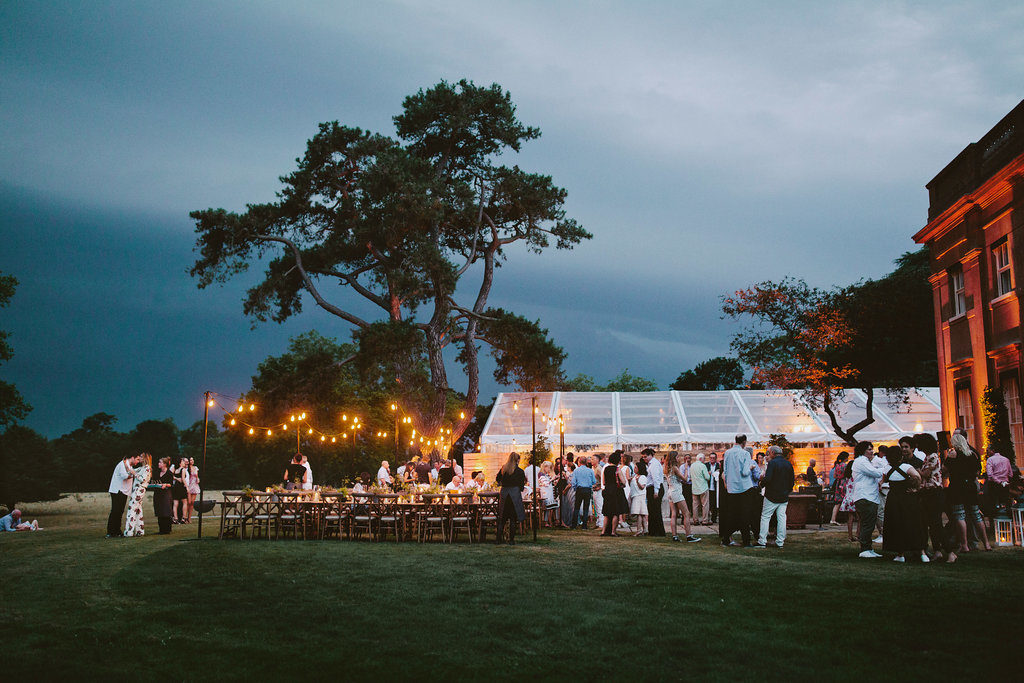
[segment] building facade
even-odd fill
[[[930,254],[943,426],[948,431],[958,426],[967,429],[971,443],[980,446],[984,435],[979,400],[984,387],[1001,387],[1007,405],[1017,463],[1024,466],[1024,427],[1021,409],[1022,363],[1022,299],[1019,280],[1024,270],[1024,100],[979,140],[970,144],[927,184],[929,203],[928,224],[914,236],[915,242],[928,245]]]

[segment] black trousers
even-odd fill
[[[127,501],[127,496],[119,492],[110,494],[111,500],[111,510],[108,518],[107,529],[107,534],[115,536],[123,534],[121,525],[121,521]]]
[[[947,552],[950,548],[942,522],[942,514],[944,507],[944,490],[939,487],[936,488],[922,488],[919,493],[920,507],[923,524],[927,529],[931,540],[933,552]]]
[[[498,530],[495,543],[501,543],[505,527],[507,521],[509,528],[508,542],[514,541],[517,527],[519,522],[517,514],[514,505],[510,502],[502,505],[502,513],[499,521]]]
[[[158,518],[159,534],[167,534],[171,533],[172,524],[171,517],[167,516],[160,516]]]
[[[580,523],[580,517],[581,507],[586,515],[582,522],[582,528],[587,529],[587,520],[591,503],[593,490],[590,488],[580,488],[578,487],[574,489],[575,493],[575,500],[571,524],[571,528],[576,528]]]
[[[662,508],[663,486],[656,492],[651,485],[646,488],[647,493],[648,523],[650,536],[661,537],[665,536],[665,532],[664,523],[662,515]]]
[[[739,531],[743,545],[750,545],[753,516],[760,497],[757,488],[752,488],[742,493],[731,494],[723,490],[720,523],[720,538],[723,544],[728,544],[734,532]],[[759,519],[758,521],[758,534],[759,530]]]
[[[709,498],[710,520],[712,523],[716,523],[719,518],[719,508],[718,504],[717,491],[712,488],[709,492]]]

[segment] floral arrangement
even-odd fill
[[[254,497],[255,489],[251,485],[247,484],[242,487],[241,492],[243,500],[250,500]]]

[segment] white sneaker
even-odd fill
[[[894,558],[894,562],[902,563],[906,562],[904,556],[900,555],[899,555]]]
[[[879,536],[873,539],[873,543],[879,543],[879,544],[883,543],[883,537],[884,536],[880,535]]]
[[[871,550],[872,556],[875,558],[880,558],[884,557],[883,555]]]
[[[929,557],[926,553],[922,552],[921,557],[921,562],[924,563],[928,563],[931,561]]]
[[[858,556],[860,558],[871,559],[875,558],[880,557],[879,555],[870,550],[862,551]]]

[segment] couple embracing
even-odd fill
[[[111,508],[107,525],[107,538],[145,535],[142,506],[152,471],[152,459],[149,453],[141,453],[122,459],[115,467],[108,490],[111,498]],[[121,519],[126,506],[128,506],[128,514],[123,532],[121,528]]]

